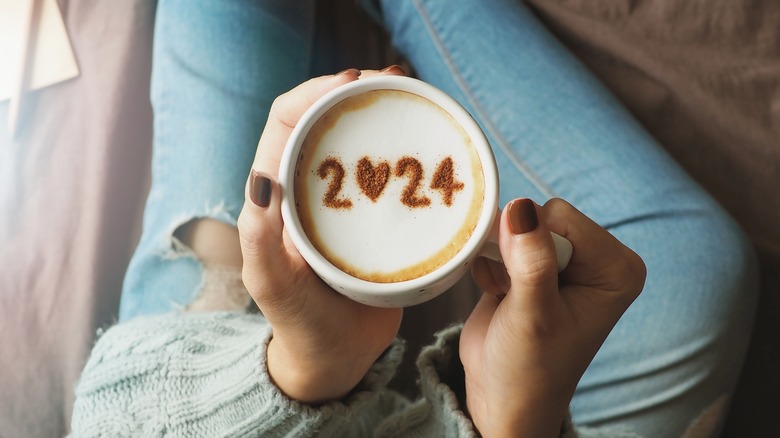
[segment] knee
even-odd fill
[[[193,252],[202,263],[206,264],[235,267],[239,269],[243,266],[238,234],[236,227],[215,219],[207,218],[198,218],[183,224],[174,231],[174,236]]]
[[[729,339],[741,344],[746,342],[752,326],[753,315],[758,296],[758,274],[757,259],[753,246],[739,226],[718,207],[659,215],[641,224],[636,223],[624,230],[615,230],[619,238],[625,238],[624,242],[641,256],[647,265],[648,275],[645,291],[639,299],[646,301],[655,312],[663,312],[665,317],[675,322],[675,326],[695,338],[708,339],[715,343]]]
[[[678,316],[686,320],[681,325],[684,338],[690,340],[696,339],[715,363],[713,372],[727,381],[733,381],[737,372],[751,335],[759,291],[758,264],[754,247],[740,227],[725,213],[719,211],[699,215],[687,225],[688,237],[682,237],[675,245],[682,255],[667,262],[664,266],[673,270],[678,295],[667,306],[675,305],[680,307]]]
[[[727,403],[736,383],[751,332],[758,289],[756,256],[751,243],[732,219],[718,209],[700,209],[695,211],[665,213],[612,230],[617,236],[642,256],[648,268],[648,279],[645,289],[616,327],[583,378],[581,394],[587,394],[592,384],[605,387],[605,391],[594,391],[592,396],[580,395],[581,399],[593,403],[596,409],[580,401],[574,406],[581,409],[580,420],[596,424],[621,425],[644,433],[649,436],[681,436],[685,430],[691,436],[720,424]],[[600,406],[596,397],[609,393]],[[613,381],[615,385],[603,385],[603,381]]]
[[[709,215],[706,219],[706,225],[701,227],[697,233],[697,240],[701,243],[690,249],[695,252],[696,260],[691,269],[700,269],[709,277],[706,282],[712,289],[713,297],[740,308],[752,310],[758,295],[758,263],[754,246],[736,222],[724,213]]]

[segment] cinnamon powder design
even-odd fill
[[[455,180],[454,164],[452,159],[449,155],[439,164],[434,174],[430,188],[442,191],[443,201],[446,206],[451,207],[452,205],[454,192],[463,190],[464,186],[463,182]]]
[[[408,156],[404,156],[397,162],[395,170],[396,175],[401,176],[409,175],[410,181],[405,187],[402,193],[401,198],[402,203],[411,208],[415,208],[424,207],[430,205],[430,199],[425,196],[419,196],[417,193],[420,183],[423,178],[423,168],[421,163],[417,159]]]
[[[344,180],[345,172],[344,167],[338,159],[333,157],[328,157],[317,167],[317,175],[322,179],[328,179],[328,174],[332,174],[327,190],[323,197],[323,205],[327,207],[338,209],[351,209],[352,203],[349,199],[337,197],[342,189]]]
[[[356,175],[358,184],[362,192],[374,203],[382,193],[386,186],[390,175],[390,166],[388,162],[384,161],[373,167],[373,165],[368,157],[363,157],[358,162]]]

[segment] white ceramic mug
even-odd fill
[[[427,83],[407,77],[387,75],[360,79],[333,90],[314,103],[299,121],[292,133],[280,162],[279,179],[282,189],[282,214],[287,232],[301,254],[315,272],[336,291],[358,302],[377,307],[399,307],[415,305],[436,297],[456,283],[467,271],[477,256],[484,256],[501,261],[497,245],[497,221],[499,185],[497,168],[491,148],[482,130],[466,110],[448,95]],[[295,183],[296,168],[304,141],[318,120],[332,107],[345,99],[375,90],[397,90],[413,94],[436,104],[453,118],[466,134],[478,155],[484,181],[483,201],[473,232],[457,253],[442,265],[427,274],[403,281],[389,282],[368,281],[349,274],[336,266],[318,251],[304,230],[296,205]],[[553,233],[560,271],[568,264],[572,251],[571,244],[565,239]],[[385,227],[392,227],[393,223],[377,226],[377,233]],[[381,123],[395,123],[392,119]],[[397,126],[398,131],[403,130],[403,126]]]

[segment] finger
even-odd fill
[[[486,259],[487,265],[495,282],[498,286],[500,290],[500,294],[505,294],[508,292],[511,282],[511,281],[504,264],[490,259]]]
[[[567,202],[560,199],[552,199],[543,206],[549,228],[571,241],[575,249],[568,267],[562,274],[563,281],[609,291],[634,291],[638,293],[642,288],[646,272],[645,265],[638,255],[607,231]]]
[[[355,80],[360,76],[361,72],[356,69],[349,69],[334,75],[324,76],[312,79],[277,97],[273,103],[262,135],[259,142],[252,168],[275,178],[278,176],[279,165],[282,153],[292,131],[306,111],[320,98],[328,92],[340,86]]]
[[[367,69],[361,70],[361,78],[383,75],[394,75],[405,76],[406,74],[404,68],[399,65],[395,64],[380,70],[373,70]]]
[[[256,300],[268,290],[284,288],[282,284],[289,281],[289,257],[282,240],[283,225],[280,208],[281,200],[280,188],[270,176],[253,170],[246,185],[246,200],[237,221],[243,260],[243,269],[242,274],[246,288]]]
[[[483,257],[477,258],[472,266],[472,276],[479,289],[486,293],[497,296],[505,294],[507,292],[509,284],[508,280],[504,280],[502,275],[500,279],[496,277],[490,265],[494,262]],[[498,282],[503,280],[503,283]]]
[[[496,310],[501,301],[498,297],[488,294],[483,294],[466,321],[460,339],[460,357],[464,367],[481,362],[482,350],[483,341],[487,336],[491,321]]]
[[[557,296],[558,277],[556,255],[550,232],[545,223],[541,208],[529,199],[520,199],[510,202],[502,214],[499,236],[499,244],[502,256],[511,284],[507,297],[510,301],[512,308],[519,308],[544,312]]]

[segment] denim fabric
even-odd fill
[[[459,1],[457,9],[440,0],[388,1],[382,1],[385,23],[400,51],[410,59],[420,77],[454,96],[472,112],[486,132],[500,164],[502,203],[519,196],[530,196],[540,202],[551,196],[564,197],[640,254],[648,267],[645,291],[622,318],[582,378],[571,407],[575,424],[624,426],[651,437],[680,436],[690,422],[717,399],[733,391],[749,336],[757,294],[757,275],[752,247],[727,214],[677,165],[563,46],[557,42],[522,3],[511,0],[475,1]]]
[[[749,337],[757,294],[756,264],[750,244],[727,214],[682,170],[605,89],[535,18],[523,3],[513,0],[428,0],[384,0],[374,15],[383,21],[398,50],[410,60],[420,78],[454,96],[475,116],[490,140],[499,165],[502,204],[515,197],[530,197],[541,203],[553,196],[565,198],[641,255],[649,269],[645,290],[617,325],[580,381],[571,409],[576,424],[630,428],[646,436],[680,436],[690,422],[715,401],[733,392]],[[142,240],[129,268],[122,299],[121,319],[185,306],[196,292],[201,277],[198,262],[185,250],[176,248],[172,230],[192,218],[209,216],[233,224],[242,203],[243,185],[272,98],[306,79],[311,33],[310,9],[300,2],[207,1],[194,4],[173,0],[160,1],[156,26],[152,98],[155,112],[154,178],[147,207]]]
[[[177,243],[173,235],[175,229],[194,218],[209,217],[234,225],[243,203],[243,189],[270,106],[274,98],[308,78],[313,26],[313,9],[308,2],[279,0],[250,1],[246,0],[207,0],[196,2],[177,0],[162,0],[158,3],[155,26],[151,99],[154,112],[154,144],[152,164],[152,183],[145,210],[142,238],[128,268],[121,297],[120,321],[139,315],[159,313],[186,306],[195,296],[201,281],[201,266],[192,253]]]

